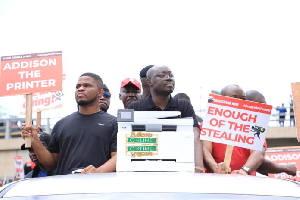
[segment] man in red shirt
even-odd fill
[[[254,175],[256,170],[261,164],[263,160],[264,156],[262,151],[248,149],[240,147],[234,146],[233,148],[230,166],[228,170],[224,164],[225,153],[227,145],[225,144],[217,143],[209,141],[202,141],[203,143],[204,162],[206,166],[210,172],[219,173],[225,173],[230,172],[233,174]],[[241,87],[237,85],[228,85],[221,90],[221,95],[241,99],[245,99],[245,94]]]

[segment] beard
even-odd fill
[[[109,106],[104,106],[106,107],[100,107],[100,108],[102,111],[107,112],[107,111],[109,108]]]
[[[94,103],[96,100],[98,102],[99,101],[97,97],[97,94],[95,97],[89,100],[80,100],[76,99],[78,106],[85,106],[90,105]]]
[[[158,94],[164,96],[168,96],[172,93],[174,89],[169,89],[171,90],[163,90],[158,92]]]

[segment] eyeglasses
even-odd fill
[[[108,92],[104,92],[103,97],[106,98],[106,99],[111,97],[111,94]]]
[[[154,75],[156,76],[154,77],[165,78],[168,76],[168,78],[174,78],[174,75],[172,73],[168,74],[164,73],[159,73],[161,74]]]

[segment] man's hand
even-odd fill
[[[199,166],[195,166],[195,173],[205,173],[205,172],[204,168]]]
[[[217,163],[217,165],[213,168],[213,172],[216,173],[223,174],[227,174],[231,172],[231,168],[229,167],[228,169],[225,165],[224,162],[220,162],[222,163]]]
[[[38,125],[37,130],[39,132],[43,132],[43,131],[40,125]]]
[[[286,165],[286,169],[287,170],[283,171],[289,175],[296,176],[297,172],[297,166],[294,164],[290,164]]]
[[[102,172],[100,168],[101,167],[97,168],[92,165],[87,166],[89,167],[84,168],[81,172],[81,174],[85,174],[98,173],[102,173]]]
[[[235,174],[248,175],[248,173],[242,169],[238,170],[234,170],[230,173],[232,174]]]
[[[37,131],[35,127],[31,125],[26,125],[24,122],[22,125],[22,138],[25,139],[27,137],[31,137],[31,142],[32,142],[37,139],[38,141],[39,139],[37,135]]]

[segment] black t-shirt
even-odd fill
[[[46,148],[52,153],[59,153],[59,159],[57,165],[57,174],[63,175],[69,173],[72,169],[79,168],[83,168],[93,164],[97,168],[103,164],[111,158],[111,152],[117,152],[117,133],[118,127],[116,118],[105,112],[101,111],[90,115],[85,115],[75,112],[57,122],[52,131],[50,145]]]
[[[191,104],[188,100],[180,100],[176,98],[170,97],[168,104],[164,110],[161,109],[160,107],[156,106],[152,100],[152,98],[151,94],[144,98],[133,102],[129,104],[128,109],[134,109],[135,111],[180,111],[181,113],[180,119],[181,118],[192,117],[194,121],[194,127],[198,127],[199,129],[199,124],[196,117],[194,110]]]

